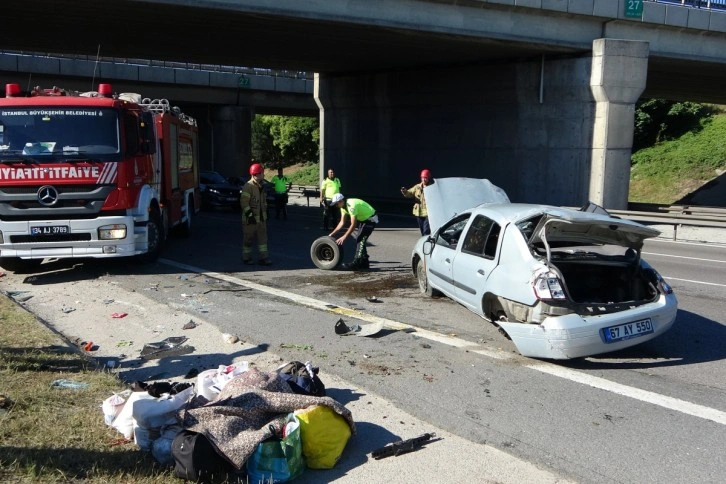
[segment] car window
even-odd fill
[[[528,243],[534,233],[535,228],[537,227],[543,215],[539,214],[537,216],[517,222],[516,225]]]
[[[491,259],[495,258],[500,231],[500,227],[497,223],[482,215],[478,215],[472,223],[463,243],[462,251],[473,255],[485,257]]]
[[[498,224],[493,222],[486,244],[484,254],[484,258],[495,259],[501,228]]]
[[[441,227],[436,238],[436,244],[454,249],[456,248],[462,235],[462,233],[470,217],[470,214],[465,214],[457,217],[445,225]]]

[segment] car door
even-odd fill
[[[452,264],[452,278],[456,293],[456,298],[464,305],[475,312],[482,313],[481,303],[486,287],[486,282],[489,276],[496,266],[501,228],[499,224],[482,214],[475,216],[463,236],[462,241]]]
[[[444,225],[436,232],[433,249],[427,262],[427,274],[431,285],[453,298],[456,294],[453,277],[452,264],[465,227],[469,220],[471,213],[466,213],[456,217]]]

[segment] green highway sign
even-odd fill
[[[250,79],[244,76],[240,76],[238,82],[238,86],[241,87],[249,87],[250,85]]]
[[[627,18],[642,18],[643,10],[643,0],[625,0],[625,5],[624,16]]]

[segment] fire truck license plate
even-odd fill
[[[42,236],[47,235],[66,234],[70,233],[69,226],[30,226],[30,235],[35,235]]]

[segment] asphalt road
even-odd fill
[[[653,241],[647,243],[643,256],[672,284],[680,301],[676,325],[662,337],[622,352],[557,363],[519,357],[512,344],[487,323],[449,299],[427,299],[420,295],[409,265],[410,251],[419,234],[411,217],[385,217],[370,239],[371,272],[359,273],[316,270],[309,258],[310,243],[321,234],[319,209],[291,205],[289,220],[270,221],[271,268],[243,266],[240,261],[241,231],[238,212],[207,212],[196,218],[191,239],[170,239],[158,264],[137,267],[124,262],[86,263],[73,269],[67,261],[44,265],[43,275],[14,275],[11,282],[37,288],[68,287],[79,281],[97,281],[143,295],[167,307],[199,317],[257,347],[260,352],[273,352],[284,360],[311,360],[327,374],[372,392],[416,418],[477,444],[486,444],[555,475],[580,482],[723,482],[726,478],[726,459],[720,449],[726,448],[726,355],[724,313],[726,246]],[[383,320],[391,327],[374,338],[338,337],[332,328],[340,316],[348,322],[363,324]],[[127,378],[156,376],[148,369],[128,370]],[[189,364],[166,373],[163,378],[181,376]],[[346,248],[350,260],[352,245]]]

